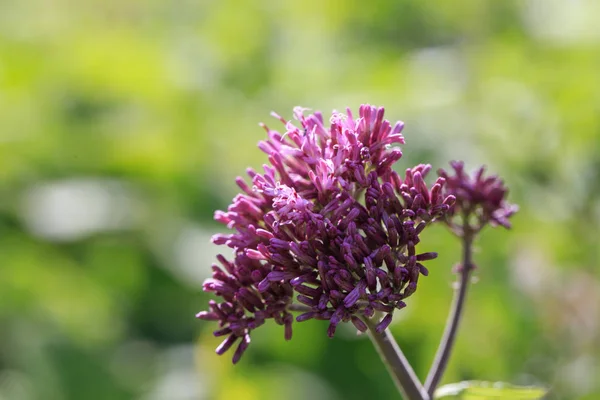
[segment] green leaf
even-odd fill
[[[435,391],[434,398],[437,399],[443,398],[447,400],[453,399],[460,400],[506,399],[507,400],[533,400],[542,399],[548,391],[544,388],[529,386],[517,386],[506,383],[500,382],[472,381],[464,381],[462,382],[445,385],[439,388]]]

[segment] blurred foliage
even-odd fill
[[[39,399],[337,399],[394,398],[395,388],[368,341],[343,328],[332,341],[325,336],[326,324],[316,321],[296,324],[293,341],[285,343],[281,327],[269,326],[256,332],[250,350],[234,369],[228,357],[216,357],[212,326],[193,319],[209,300],[200,290],[217,250],[208,239],[222,228],[212,223],[213,210],[225,208],[236,191],[233,179],[248,166],[258,167],[266,159],[254,146],[264,135],[257,122],[279,125],[268,117],[271,109],[290,119],[292,106],[301,105],[327,111],[368,103],[386,106],[389,120],[404,119],[407,143],[399,170],[423,161],[442,168],[450,159],[463,158],[472,168],[483,162],[504,177],[511,190],[511,200],[522,205],[511,232],[487,229],[478,244],[478,273],[455,352],[444,382],[480,379],[550,387],[549,399],[595,399],[600,397],[600,231],[600,25],[596,22],[600,4],[594,0],[454,1],[343,0],[288,2],[267,1],[61,0],[0,0],[0,399],[20,400]],[[417,292],[391,328],[420,376],[424,378],[440,337],[451,297],[452,266],[459,258],[458,243],[439,226],[424,237],[421,250],[441,253]]]

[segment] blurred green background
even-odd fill
[[[208,242],[211,235],[224,229],[211,221],[214,209],[224,209],[237,191],[234,180],[247,166],[260,167],[266,158],[254,145],[265,136],[258,122],[280,127],[268,114],[273,109],[288,119],[295,104],[328,112],[367,103],[386,106],[388,119],[406,121],[404,157],[397,165],[400,170],[424,161],[443,168],[450,159],[463,159],[473,168],[482,163],[503,176],[511,190],[510,199],[522,206],[511,232],[487,229],[478,244],[476,259],[479,267],[455,353],[443,382],[471,379],[501,380],[519,384],[540,384],[552,387],[551,399],[600,399],[600,111],[600,3],[595,0],[461,1],[338,0],[330,1],[0,0],[0,400],[102,399],[249,399],[395,399],[395,388],[367,339],[347,327],[330,340],[326,335],[327,324],[318,320],[295,325],[294,340],[285,343],[282,327],[270,325],[254,332],[252,345],[238,366],[214,354],[213,326],[193,318],[209,301],[200,288],[219,249]],[[457,242],[440,226],[427,232],[420,249],[441,253],[404,311],[398,314],[391,328],[420,377],[424,380],[443,328],[452,293],[452,267],[461,253]]]

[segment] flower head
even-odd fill
[[[295,318],[298,322],[312,319],[329,320],[328,336],[333,336],[340,322],[352,322],[357,329],[363,331],[368,329],[361,318],[371,318],[377,310],[385,314],[376,329],[383,331],[391,323],[393,311],[405,307],[404,300],[416,291],[419,276],[429,274],[423,262],[435,258],[437,253],[418,253],[419,234],[432,221],[445,215],[454,201],[453,195],[442,195],[445,178],[439,178],[430,189],[423,180],[432,167],[423,164],[407,169],[403,178],[390,167],[403,156],[401,150],[392,146],[404,143],[401,121],[392,126],[384,117],[384,109],[363,104],[356,120],[349,109],[344,114],[334,112],[327,126],[320,112],[304,115],[305,109],[295,108],[294,113],[300,127],[274,114],[285,126],[286,132],[282,134],[263,125],[269,138],[259,143],[259,148],[268,155],[269,165],[263,165],[263,174],[248,169],[252,187],[238,177],[237,182],[243,193],[236,196],[226,212],[217,211],[214,218],[234,230],[231,234],[215,235],[212,242],[233,248],[233,262],[219,256],[221,267],[213,265],[213,277],[205,282],[203,290],[214,293],[223,300],[209,302],[210,310],[199,313],[197,318],[218,321],[220,328],[213,334],[228,336],[216,352],[222,354],[239,340],[233,361],[237,362],[250,343],[250,332],[270,319],[285,327],[285,339],[291,339],[293,319],[289,306],[299,303],[308,311]]]
[[[480,167],[471,176],[464,171],[464,162],[454,160],[451,164],[454,174],[450,174],[441,168],[437,174],[446,179],[445,191],[446,195],[452,195],[457,199],[447,216],[447,223],[451,221],[452,216],[462,216],[464,224],[469,224],[469,229],[474,232],[481,230],[488,223],[493,226],[500,225],[510,229],[509,218],[518,211],[518,206],[511,204],[506,201],[508,190],[504,185],[502,180],[496,176],[485,176],[485,167]]]

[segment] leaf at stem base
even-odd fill
[[[525,386],[517,386],[506,383],[500,382],[470,381],[461,382],[445,385],[437,389],[434,395],[434,399],[456,400],[482,400],[486,399],[509,400],[536,400],[541,399],[547,394],[547,389],[541,387]]]

